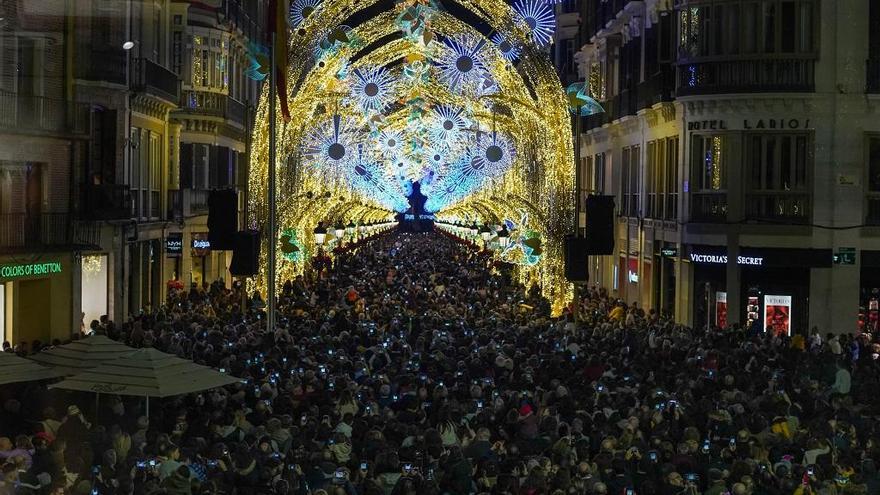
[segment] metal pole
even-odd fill
[[[574,237],[580,238],[580,211],[581,195],[580,172],[581,152],[580,148],[581,140],[581,115],[580,117],[581,106],[578,106],[575,113],[575,148],[574,152],[575,162],[575,198],[574,221]],[[580,290],[580,286],[579,282],[574,282],[574,303],[572,315],[574,323],[578,322]]]
[[[276,282],[275,278],[276,266],[276,202],[275,198],[276,194],[276,110],[277,102],[275,48],[277,33],[272,33],[271,40],[270,93],[268,179],[268,229],[267,240],[268,244],[267,297],[267,331],[272,332],[275,328],[275,300]]]

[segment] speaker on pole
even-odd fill
[[[208,237],[212,250],[234,250],[236,243],[236,234],[238,230],[238,195],[233,189],[210,191],[208,205],[209,210],[207,224],[209,230]]]
[[[255,276],[259,271],[260,241],[260,235],[259,231],[249,230],[236,233],[232,262],[229,269],[231,274],[235,276]]]
[[[567,237],[564,245],[565,265],[565,275],[567,280],[571,282],[584,283],[589,281],[588,265],[587,263],[588,257],[587,253],[588,241],[586,238],[574,237]]]
[[[614,250],[614,221],[615,211],[614,196],[606,196],[590,195],[586,201],[586,234],[588,241],[586,253],[590,255],[612,255]]]

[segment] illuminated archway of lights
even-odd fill
[[[414,181],[419,181],[428,200],[425,207],[440,220],[514,227],[523,243],[517,253],[497,253],[498,258],[514,263],[521,282],[538,283],[558,314],[571,298],[572,288],[564,279],[563,239],[572,230],[573,186],[573,150],[566,94],[543,47],[551,39],[554,27],[551,0],[521,0],[511,5],[502,0],[404,0],[381,12],[378,0],[300,0],[291,9],[291,33],[287,79],[289,108],[294,118],[286,124],[278,115],[278,232],[297,232],[303,245],[303,257],[278,257],[278,283],[301,273],[306,261],[316,252],[312,232],[319,222],[329,225],[388,221],[408,207],[406,198]],[[249,182],[249,216],[252,228],[264,229],[267,216],[266,193],[268,153],[268,91],[265,87],[259,106],[254,133]],[[469,23],[451,14],[444,6],[453,2],[471,12]],[[262,290],[267,283],[262,275],[254,284]],[[379,12],[367,19],[362,11]]]

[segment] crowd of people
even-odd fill
[[[134,347],[153,347],[213,367],[243,380],[235,386],[153,402],[148,417],[142,399],[109,396],[95,412],[92,396],[46,391],[44,383],[0,389],[4,402],[0,417],[0,493],[106,495],[163,494],[427,495],[432,494],[779,495],[880,493],[878,418],[880,414],[878,351],[870,335],[788,337],[769,334],[753,335],[741,329],[693,329],[676,324],[667,317],[620,302],[598,289],[585,290],[574,319],[571,311],[555,319],[537,287],[525,288],[513,282],[509,268],[441,233],[393,233],[355,251],[337,256],[331,269],[286,282],[279,294],[277,330],[266,331],[264,301],[219,283],[173,292],[164,307],[118,324],[104,319],[89,327]]]

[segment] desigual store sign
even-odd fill
[[[57,260],[52,262],[13,264],[0,266],[0,281],[11,280],[21,278],[49,276],[62,273],[63,270],[62,263]]]

